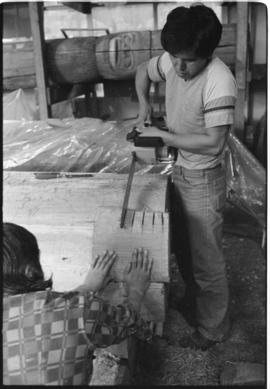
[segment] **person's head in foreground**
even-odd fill
[[[52,285],[52,280],[45,280],[39,259],[39,250],[36,238],[31,232],[18,225],[10,223],[3,223],[3,267],[4,279],[3,324],[2,328],[3,340],[3,381],[5,385],[88,385],[92,372],[93,351],[97,347],[106,347],[121,342],[129,336],[134,334],[143,340],[152,338],[152,331],[148,324],[141,319],[139,313],[143,297],[149,286],[152,263],[148,258],[148,250],[139,249],[132,252],[132,260],[123,275],[127,288],[127,298],[115,305],[102,298],[101,291],[116,259],[116,252],[107,250],[102,254],[95,257],[91,264],[83,284],[68,292],[56,292],[50,289]]]
[[[23,227],[12,223],[3,223],[3,289],[5,294],[17,294],[43,290],[52,287],[52,279],[46,280],[45,281],[43,272],[40,263],[38,243],[34,235],[29,231]]]
[[[168,14],[166,22],[161,33],[161,43],[165,51],[169,53],[174,69],[178,76],[187,80],[194,77],[206,66],[219,42],[222,34],[222,25],[212,9],[203,5],[194,5],[189,8],[181,6],[174,9]]]

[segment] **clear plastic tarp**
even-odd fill
[[[131,161],[131,154],[134,149],[134,145],[126,141],[127,128],[121,123],[91,118],[86,118],[78,119],[68,118],[63,120],[55,119],[49,119],[46,121],[4,121],[3,141],[4,149],[4,169],[8,170],[33,171],[97,172],[118,173],[128,173]],[[168,172],[169,168],[167,165],[149,165],[138,163],[136,166],[136,172],[142,174],[149,172],[157,172],[164,174]]]
[[[35,102],[35,97],[32,93],[30,94],[23,91],[23,89],[18,89],[3,95],[3,116],[4,120],[39,120],[39,111],[37,106]]]
[[[49,119],[45,121],[4,121],[3,132],[3,167],[7,170],[25,171],[80,172],[128,173],[131,161],[131,154],[134,149],[133,144],[126,141],[126,137],[128,130],[126,125],[121,122],[103,121],[99,119],[89,118],[75,119],[71,117],[66,119]],[[228,198],[258,219],[260,223],[264,224],[266,189],[266,171],[247,149],[234,135],[230,134],[227,158],[227,176]],[[136,174],[155,173],[170,174],[172,170],[172,164],[160,164],[156,165],[143,163],[136,163]]]
[[[266,170],[236,136],[230,134],[228,141],[227,166],[227,198],[233,203],[257,219],[257,220],[262,227],[265,227],[266,201]]]

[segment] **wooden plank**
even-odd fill
[[[236,35],[237,25],[233,23],[231,24],[223,24],[223,27],[221,39],[219,43],[219,46],[233,45],[236,46]]]
[[[44,273],[46,279],[53,275],[53,286],[54,290],[61,292],[73,289],[77,287],[83,283],[92,261],[92,242],[94,223],[82,226],[76,225],[56,225],[34,224],[28,224],[22,221],[17,223],[26,228],[36,236],[40,251],[40,260]]]
[[[234,69],[235,65],[236,54],[235,50],[235,46],[226,46],[222,47],[218,47],[214,52],[214,55],[218,56],[225,64],[233,69]]]
[[[13,77],[3,78],[3,90],[6,91],[11,91],[22,88],[22,89],[35,88],[36,86],[36,78],[34,74],[33,75]]]
[[[3,78],[15,76],[20,75],[30,75],[34,76],[35,74],[34,56],[33,45],[33,41],[27,41],[21,42],[6,43],[3,43]]]
[[[34,54],[33,47],[14,51],[9,51],[3,52],[3,78],[30,75],[35,75]]]
[[[118,208],[108,207],[99,208],[94,228],[93,243],[93,257],[105,249],[117,251],[118,256],[117,260],[112,270],[113,277],[118,280],[122,280],[124,269],[131,258],[131,252],[136,248],[142,247],[148,249],[150,256],[154,261],[151,278],[152,282],[169,282],[169,215],[165,211],[162,218],[154,218],[155,214],[154,212],[136,210],[134,220],[136,220],[135,227],[133,230],[133,219],[129,217],[125,222],[124,227],[120,229],[120,214]],[[139,226],[141,223],[141,229]]]
[[[35,69],[37,84],[38,95],[40,115],[40,119],[42,120],[46,119],[51,116],[51,110],[48,105],[47,96],[47,76],[45,67],[44,56],[43,57],[45,43],[44,41],[43,18],[42,10],[43,6],[43,3],[34,2],[28,4],[29,8],[30,20],[33,39],[33,43],[35,64]]]
[[[22,222],[27,224],[66,225],[87,225],[96,220],[97,211],[99,207],[113,206],[120,207],[119,214],[120,216],[128,175],[126,174],[99,173],[87,178],[63,178],[47,180],[37,180],[32,172],[19,172],[5,171],[3,175],[3,214],[5,221]],[[157,174],[148,174],[143,176],[135,174],[129,201],[129,207],[139,211],[143,210],[154,211],[165,211],[168,186],[168,177]]]

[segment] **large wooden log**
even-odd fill
[[[97,67],[100,75],[105,79],[120,79],[133,78],[135,74],[137,66],[141,63],[147,61],[153,56],[161,54],[163,50],[160,43],[160,31],[130,31],[111,34],[97,38],[96,49],[96,55]]]
[[[59,84],[68,84],[98,82],[103,79],[130,79],[134,77],[137,66],[142,62],[162,53],[163,49],[160,42],[160,30],[154,31],[135,31],[121,32],[98,37],[87,37],[47,40],[46,45],[45,57],[49,75],[52,81]],[[3,88],[8,90],[15,87],[17,81],[19,86],[23,87],[23,81],[22,77],[25,76],[25,87],[30,87],[33,83],[33,78],[35,74],[33,46],[32,41],[14,44],[3,44]],[[218,47],[215,52],[222,60],[234,70],[236,58],[235,59],[236,47],[236,24],[223,25],[223,32],[221,40]]]
[[[96,37],[79,37],[81,38],[58,39],[47,41],[46,50],[47,67],[52,81],[59,84],[76,84],[84,82],[86,83],[96,81],[98,81],[100,77],[97,67],[95,56],[95,51]]]

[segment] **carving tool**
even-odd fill
[[[120,228],[123,228],[128,204],[132,182],[135,170],[135,164],[137,159],[136,154],[133,150],[132,155],[132,161],[130,167],[128,179],[123,203],[121,216],[120,223]]]

